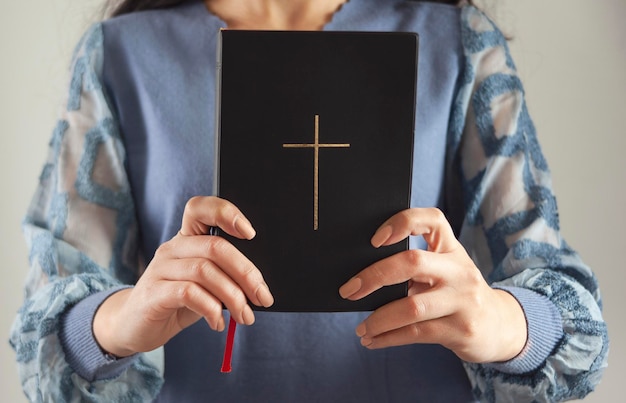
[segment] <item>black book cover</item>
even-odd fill
[[[275,298],[275,304],[268,310],[301,312],[368,311],[406,295],[406,284],[385,287],[360,301],[348,301],[339,297],[338,288],[361,270],[374,262],[408,248],[408,240],[396,245],[374,249],[369,239],[383,222],[397,212],[409,207],[413,151],[418,39],[415,33],[266,31],[222,30],[218,59],[217,194],[237,205],[250,220],[258,233],[252,241],[244,241],[228,237],[262,272]]]

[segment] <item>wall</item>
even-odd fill
[[[622,153],[626,148],[626,48],[626,2],[619,0],[586,1],[582,0],[521,1],[509,0],[486,0],[486,5],[512,40],[511,49],[525,86],[530,113],[536,125],[543,150],[552,170],[554,186],[559,205],[562,231],[569,244],[576,249],[594,270],[600,282],[611,343],[609,366],[600,385],[585,401],[596,402],[611,402],[624,401],[619,377],[626,370],[625,358],[626,322],[623,310],[626,300],[623,288],[626,278],[621,252],[626,249],[626,163]]]
[[[626,370],[623,340],[626,335],[623,311],[626,299],[623,289],[626,277],[620,253],[626,249],[626,214],[625,159],[620,157],[626,147],[626,74],[626,29],[623,21],[626,16],[626,3],[622,0],[563,0],[541,1],[485,0],[486,8],[511,38],[511,49],[526,87],[529,108],[537,127],[543,148],[552,169],[555,189],[560,205],[562,230],[567,240],[596,271],[603,291],[606,318],[612,340],[610,365],[600,386],[586,401],[595,402],[612,402],[622,395],[618,376]],[[6,4],[0,16],[0,49],[3,61],[0,67],[0,173],[4,190],[0,215],[0,254],[2,261],[3,280],[0,285],[0,387],[4,401],[23,402],[14,362],[14,354],[6,342],[10,324],[20,303],[27,262],[27,252],[18,226],[37,181],[58,107],[65,92],[66,69],[71,51],[78,36],[97,13],[96,8],[101,2],[93,0],[32,0]]]

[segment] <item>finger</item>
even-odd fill
[[[384,246],[394,244],[406,238],[410,235],[422,235],[426,241],[431,251],[442,252],[452,251],[458,248],[459,244],[450,225],[445,216],[438,208],[413,208],[399,212],[383,223],[372,237],[371,242],[374,247]]]
[[[383,306],[375,311],[360,324],[356,327],[356,332],[359,337],[373,338],[389,332],[397,330],[418,323],[430,321],[451,315],[457,310],[457,301],[444,290],[436,290],[414,295],[394,301]]]
[[[222,237],[204,235],[206,236],[177,236],[160,246],[155,255],[162,256],[169,259],[203,258],[211,262],[239,285],[250,301],[256,305],[267,307],[273,305],[274,299],[260,271],[251,261],[229,242]],[[161,270],[159,275],[165,278],[172,278],[173,275],[186,277],[191,274],[196,275],[198,280],[205,278],[198,273],[189,273],[189,268],[181,267],[177,270],[172,270],[168,265],[167,270]],[[202,270],[196,269],[197,272]]]
[[[216,298],[196,283],[188,281],[181,281],[177,282],[164,282],[165,286],[164,291],[165,297],[160,303],[166,310],[187,309],[199,316],[195,317],[187,315],[179,321],[181,329],[186,327],[195,322],[198,317],[204,317],[212,329],[220,332],[224,330],[225,326],[222,303]]]
[[[444,346],[450,345],[449,340],[453,337],[454,331],[453,327],[449,324],[447,318],[443,318],[437,320],[415,323],[372,337],[367,336],[361,337],[361,344],[369,349],[375,349],[414,344],[440,344]]]
[[[217,266],[209,260],[200,258],[187,258],[173,261],[171,268],[168,272],[168,277],[165,281],[184,282],[191,282],[197,284],[208,293],[223,303],[230,312],[233,318],[240,324],[250,325],[254,323],[255,317],[249,305],[244,292],[240,286]]]
[[[398,284],[410,280],[431,285],[438,283],[446,276],[454,275],[450,259],[447,255],[420,250],[408,250],[396,254],[372,264],[360,272],[340,288],[339,292],[342,297],[351,300],[358,300],[385,286]]]
[[[228,201],[214,196],[197,196],[190,199],[185,206],[180,233],[183,235],[200,235],[207,234],[210,227],[219,227],[230,235],[240,238],[247,239],[252,239],[256,233],[250,222],[236,206]]]

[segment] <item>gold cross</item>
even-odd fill
[[[342,143],[319,143],[319,115],[315,115],[314,122],[315,120],[314,143],[287,144],[283,144],[283,148],[314,148],[314,222],[313,229],[317,231],[319,224],[318,214],[319,204],[319,148],[346,148],[350,147],[350,144]]]

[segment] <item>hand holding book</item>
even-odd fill
[[[240,239],[254,238],[255,231],[245,216],[231,202],[215,197],[194,197],[187,203],[180,232],[159,248],[142,276],[134,287],[118,291],[105,300],[96,313],[93,329],[97,341],[104,350],[119,357],[152,350],[164,344],[182,330],[203,317],[213,330],[221,331],[225,329],[223,306],[227,307],[236,323],[251,325],[256,318],[248,303],[266,307],[271,306],[274,300],[258,268],[231,244],[222,237],[207,235],[210,227],[218,227],[227,234]]]
[[[393,301],[379,308],[357,327],[356,333],[364,347],[374,349],[418,343],[440,344],[450,349],[462,359],[471,362],[500,362],[515,358],[525,346],[527,333],[525,316],[518,301],[506,291],[491,288],[454,234],[444,214],[436,208],[415,208],[400,212],[385,222],[372,237],[371,242],[374,247],[382,247],[396,243],[411,235],[422,235],[428,244],[428,250],[407,250],[374,263],[357,274],[341,287],[340,294],[350,300],[359,300],[382,287],[409,281],[408,297]]]
[[[409,295],[381,306],[355,329],[365,347],[372,349],[415,343],[437,343],[448,347],[464,360],[478,362],[503,361],[514,357],[525,345],[525,318],[517,301],[507,292],[490,288],[454,235],[443,214],[438,209],[408,209],[395,215],[383,223],[371,238],[372,248],[384,247],[403,241],[410,235],[423,235],[429,246],[428,251],[405,250],[376,262],[359,272],[337,290],[341,297],[356,301],[385,286],[409,281]],[[224,331],[223,304],[227,307],[233,322],[249,325],[254,324],[254,314],[247,302],[268,308],[275,301],[258,268],[222,237],[206,235],[213,226],[237,238],[252,239],[256,231],[238,208],[228,201],[215,197],[195,197],[188,202],[179,234],[162,246],[136,286],[116,292],[102,304],[94,319],[94,335],[104,350],[118,357],[128,356],[136,352],[149,351],[165,343],[183,329],[203,317],[215,331]]]

